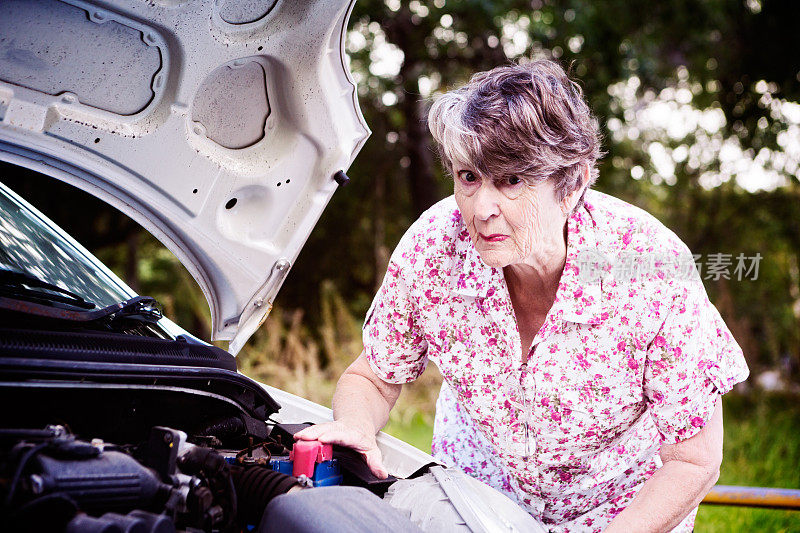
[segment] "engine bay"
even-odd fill
[[[228,443],[214,435],[190,435],[173,428],[154,426],[136,442],[118,444],[95,438],[83,441],[63,425],[49,425],[42,429],[6,428],[0,430],[0,497],[4,501],[0,521],[8,526],[7,531],[130,531],[156,532],[181,531],[231,532],[258,528],[268,502],[295,487],[308,488],[346,484],[365,487],[380,497],[396,479],[375,479],[357,453],[312,441],[294,441],[292,435],[308,424],[284,425],[275,424],[269,437],[242,448],[231,448]]]
[[[310,441],[295,441],[293,435],[311,423],[278,423],[273,417],[281,407],[258,383],[236,372],[235,362],[229,353],[209,345],[193,344],[186,340],[144,339],[116,333],[0,329],[0,445],[0,519],[5,531],[169,532],[174,531],[232,532],[259,529],[265,509],[270,500],[296,487],[311,488],[336,485],[361,486],[381,497],[397,479],[379,479],[372,474],[361,455],[352,450]]]

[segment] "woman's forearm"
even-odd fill
[[[719,471],[681,461],[670,461],[662,466],[644,485],[628,507],[615,518],[606,530],[607,533],[616,532],[632,533],[637,532],[662,532],[669,531],[678,525],[701,501],[718,479]]]
[[[672,530],[699,504],[718,479],[722,456],[723,434],[723,418],[721,398],[718,397],[712,415],[704,427],[695,435],[677,444],[666,444],[662,446],[660,453],[663,465],[642,487],[629,506],[624,509],[610,524],[605,532],[660,532]]]
[[[391,384],[384,382],[373,373],[363,353],[345,372],[339,380],[332,401],[335,420],[345,422],[352,427],[360,429],[371,436],[384,427],[388,420],[389,412],[394,405],[400,393],[402,385]]]
[[[295,433],[294,438],[300,440],[317,440],[321,442],[346,446],[362,453],[369,467],[376,476],[382,479],[387,478],[388,473],[383,464],[381,453],[377,443],[376,434],[387,422],[389,413],[400,393],[402,385],[386,383],[373,372],[363,353],[360,357],[348,368],[339,380],[333,399],[334,421],[313,425]]]
[[[358,428],[368,434],[374,434],[382,428],[388,420],[390,408],[385,400],[374,385],[364,378],[356,375],[343,375],[340,379],[333,397],[333,412],[335,420],[345,422],[352,427]]]

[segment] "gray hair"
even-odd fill
[[[584,169],[588,164],[590,171],[589,187],[597,180],[596,162],[601,156],[599,126],[583,98],[581,87],[568,76],[558,63],[548,60],[537,60],[529,63],[506,65],[473,75],[467,84],[440,96],[431,106],[428,117],[429,128],[438,145],[440,157],[448,173],[452,172],[453,163],[469,164],[481,174],[498,178],[515,176],[529,183],[552,179],[560,201],[581,186]],[[582,194],[576,208],[584,202]]]

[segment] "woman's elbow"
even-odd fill
[[[710,490],[720,477],[720,470],[723,457],[723,430],[721,400],[717,399],[714,412],[704,427],[695,435],[688,439],[677,444],[662,446],[661,457],[664,463],[675,460],[680,461],[692,472],[693,477]]]
[[[709,489],[715,485],[720,478],[721,466],[723,455],[721,445],[718,450],[714,452],[707,465],[706,470],[708,481],[708,487]]]
[[[712,423],[708,429],[711,435],[707,435],[705,446],[701,447],[702,452],[696,456],[694,461],[700,468],[705,481],[706,489],[704,494],[716,484],[720,477],[721,466],[723,459],[723,439],[721,419],[721,410],[718,403],[718,411],[715,415],[716,423]]]
[[[713,474],[710,483],[712,487],[716,484],[720,477],[720,470],[719,465],[713,472]]]

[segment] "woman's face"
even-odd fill
[[[482,175],[468,166],[455,164],[453,168],[455,198],[472,240],[483,261],[489,266],[499,268],[520,263],[539,264],[547,261],[548,257],[564,249],[563,229],[567,216],[556,196],[556,192],[550,180],[531,185],[519,178],[496,178]]]

